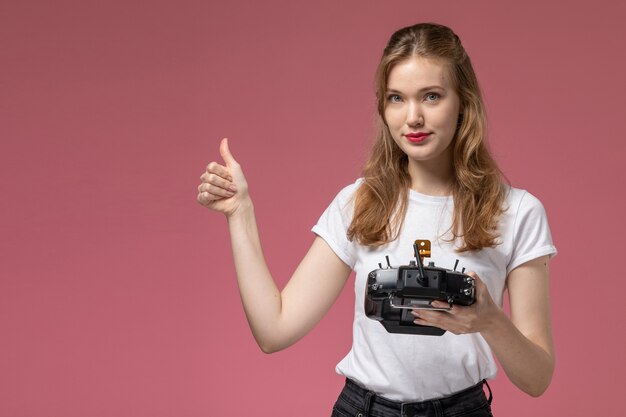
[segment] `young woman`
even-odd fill
[[[469,59],[458,38],[449,28],[434,24],[419,24],[394,32],[383,54],[376,75],[379,121],[376,141],[361,178],[340,192],[312,230],[318,236],[283,290],[278,290],[264,260],[252,203],[242,169],[230,152],[225,138],[219,149],[225,164],[211,162],[202,176],[198,197],[200,204],[227,215],[236,270],[244,308],[255,339],[264,352],[274,352],[286,348],[304,336],[326,314],[346,282],[351,270],[356,270],[356,298],[352,349],[337,366],[337,372],[346,377],[346,385],[333,409],[334,416],[383,415],[491,416],[490,405],[481,385],[496,374],[495,354],[510,380],[523,391],[533,396],[541,395],[549,385],[554,366],[550,316],[548,260],[556,254],[542,204],[528,192],[507,186],[485,146],[485,114],[479,86]],[[470,306],[456,305],[449,311],[414,310],[415,323],[439,327],[448,331],[441,337],[390,334],[378,322],[368,319],[363,311],[367,274],[389,255],[392,265],[405,265],[413,256],[413,243],[417,238],[433,241],[432,258],[438,266],[451,268],[457,258],[475,279],[476,301]],[[501,308],[505,288],[509,294],[511,314],[509,318]]]

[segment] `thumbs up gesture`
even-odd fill
[[[230,151],[228,144],[228,139],[224,138],[220,144],[220,153],[225,165],[220,164],[216,162],[210,162],[207,167],[205,172],[200,176],[201,183],[198,188],[198,192],[197,201],[202,205],[210,209],[223,213],[228,217],[232,216],[243,205],[250,204],[250,198],[248,192],[248,186],[240,165],[234,158]]]

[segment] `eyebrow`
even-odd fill
[[[418,92],[423,92],[429,90],[437,89],[441,90],[445,90],[445,88],[439,85],[431,85],[433,86],[429,86],[421,88]],[[397,93],[402,94],[402,92],[401,91],[389,88],[385,91],[387,91],[387,93]]]

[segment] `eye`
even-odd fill
[[[388,95],[388,101],[389,101],[393,103],[397,103],[401,101],[401,97],[399,95],[395,94]]]
[[[426,101],[435,101],[439,99],[440,97],[440,95],[436,93],[428,93],[425,97]]]

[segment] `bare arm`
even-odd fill
[[[508,275],[508,287],[511,316],[510,322],[505,317],[495,322],[490,329],[482,333],[496,355],[509,379],[522,390],[533,396],[540,396],[549,386],[553,374],[555,361],[552,337],[549,291],[549,261],[547,256],[527,262],[514,270]]]
[[[441,327],[456,334],[478,332],[483,336],[498,359],[509,379],[520,389],[533,396],[539,396],[546,390],[550,383],[554,368],[554,353],[552,341],[549,294],[549,278],[548,255],[528,262],[518,267],[510,273],[507,279],[511,313],[510,319],[493,301],[484,283],[476,275],[472,274],[476,279],[476,302],[471,306],[456,306],[449,312],[427,311],[422,310],[414,313],[418,318],[415,323]],[[433,305],[445,307],[447,303],[434,302]]]
[[[317,324],[336,300],[349,276],[350,268],[338,258],[323,239],[317,237],[284,289],[279,291],[265,261],[254,213],[254,209],[241,168],[231,155],[225,140],[221,144],[220,151],[227,166],[211,163],[201,178],[202,183],[198,189],[198,200],[202,205],[225,214],[228,222],[238,283],[245,312],[254,336],[261,349],[267,353],[274,352],[286,348],[301,338]]]

